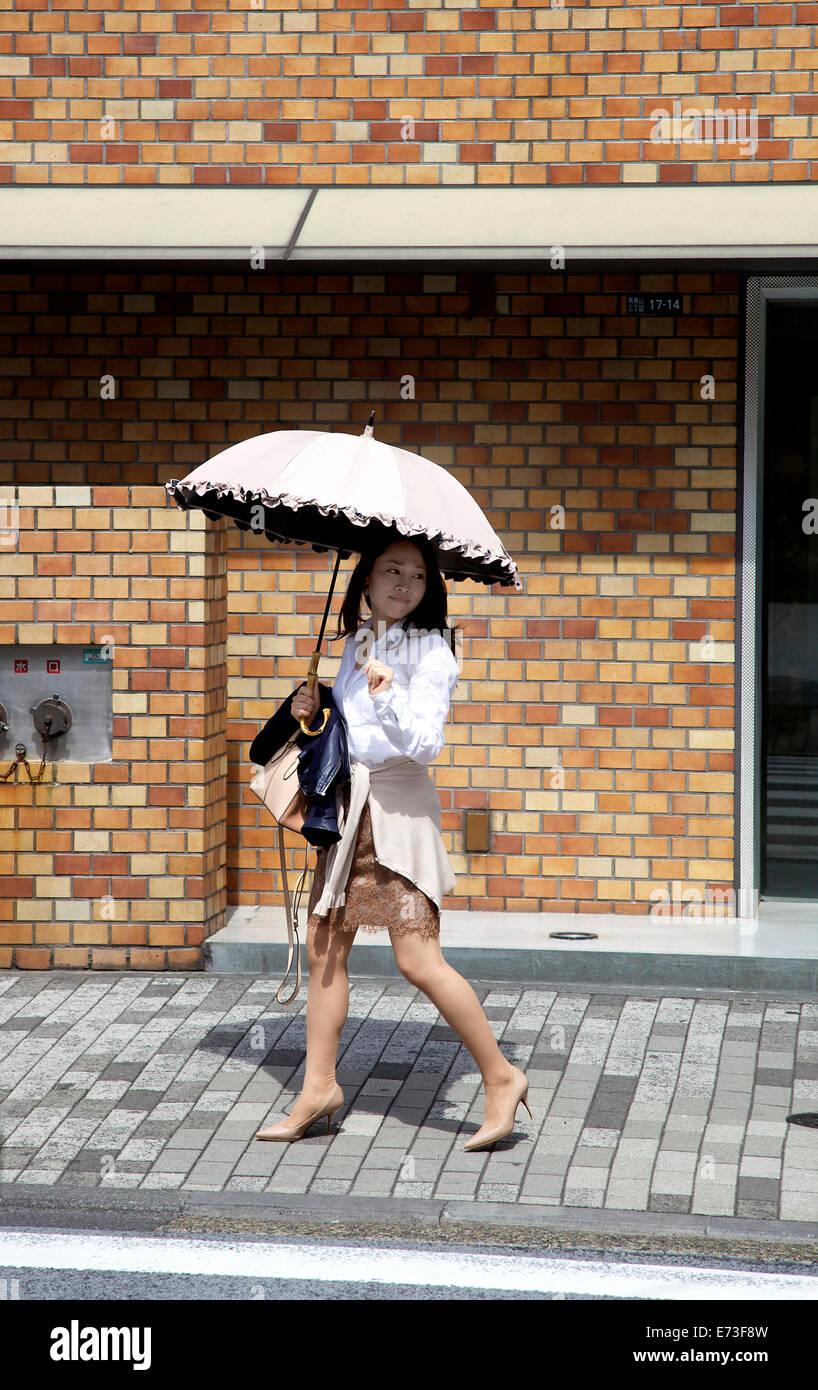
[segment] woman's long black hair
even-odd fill
[[[449,626],[447,619],[447,592],[434,549],[425,536],[405,537],[417,547],[423,556],[426,566],[426,590],[417,607],[400,622],[405,631],[414,628],[427,631],[437,630],[449,642],[453,655],[456,629]],[[339,616],[336,637],[354,634],[364,619],[361,610],[364,586],[375,561],[395,540],[395,536],[387,536],[362,550],[360,558],[351,575]]]

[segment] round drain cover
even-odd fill
[[[597,939],[597,933],[578,931],[579,932],[565,931],[549,932],[549,938],[572,940],[582,940]]]
[[[814,1112],[801,1112],[803,1113],[791,1114],[786,1117],[787,1121],[807,1127],[818,1128],[818,1113]]]

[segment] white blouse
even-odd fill
[[[339,670],[333,686],[333,697],[346,723],[350,763],[361,761],[371,768],[402,755],[422,764],[431,764],[442,750],[452,695],[461,671],[446,639],[438,632],[404,630],[398,621],[375,640],[371,618],[347,637]],[[365,662],[371,655],[394,669],[391,687],[373,696],[369,693],[367,675],[356,663],[356,654]]]

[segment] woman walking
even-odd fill
[[[361,555],[343,601],[337,636],[348,635],[332,696],[346,723],[352,781],[343,790],[344,818],[339,820],[340,842],[318,851],[308,908],[307,934],[308,982],[306,1067],[301,1093],[287,1121],[258,1131],[258,1139],[289,1141],[301,1139],[313,1123],[327,1116],[327,1126],[345,1098],[335,1076],[337,1053],[349,1005],[347,961],[357,931],[388,931],[402,975],[427,996],[473,1056],[485,1086],[485,1120],[465,1149],[486,1148],[512,1131],[519,1101],[527,1105],[527,1077],[503,1056],[473,988],[441,956],[438,913],[444,896],[456,883],[440,832],[440,804],[427,767],[440,753],[459,668],[446,639],[447,593],[433,548],[423,539],[392,542]],[[302,685],[292,699],[292,714],[312,722],[319,707],[318,693]],[[369,606],[370,620],[361,623],[361,596]]]

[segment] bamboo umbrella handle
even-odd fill
[[[323,732],[330,714],[330,709],[324,706],[322,722],[317,729],[310,729],[303,716],[298,721],[304,734],[311,736],[317,736]],[[320,650],[316,649],[313,653],[311,659],[307,681],[307,687],[311,693],[314,689],[317,679],[317,670],[320,657]]]

